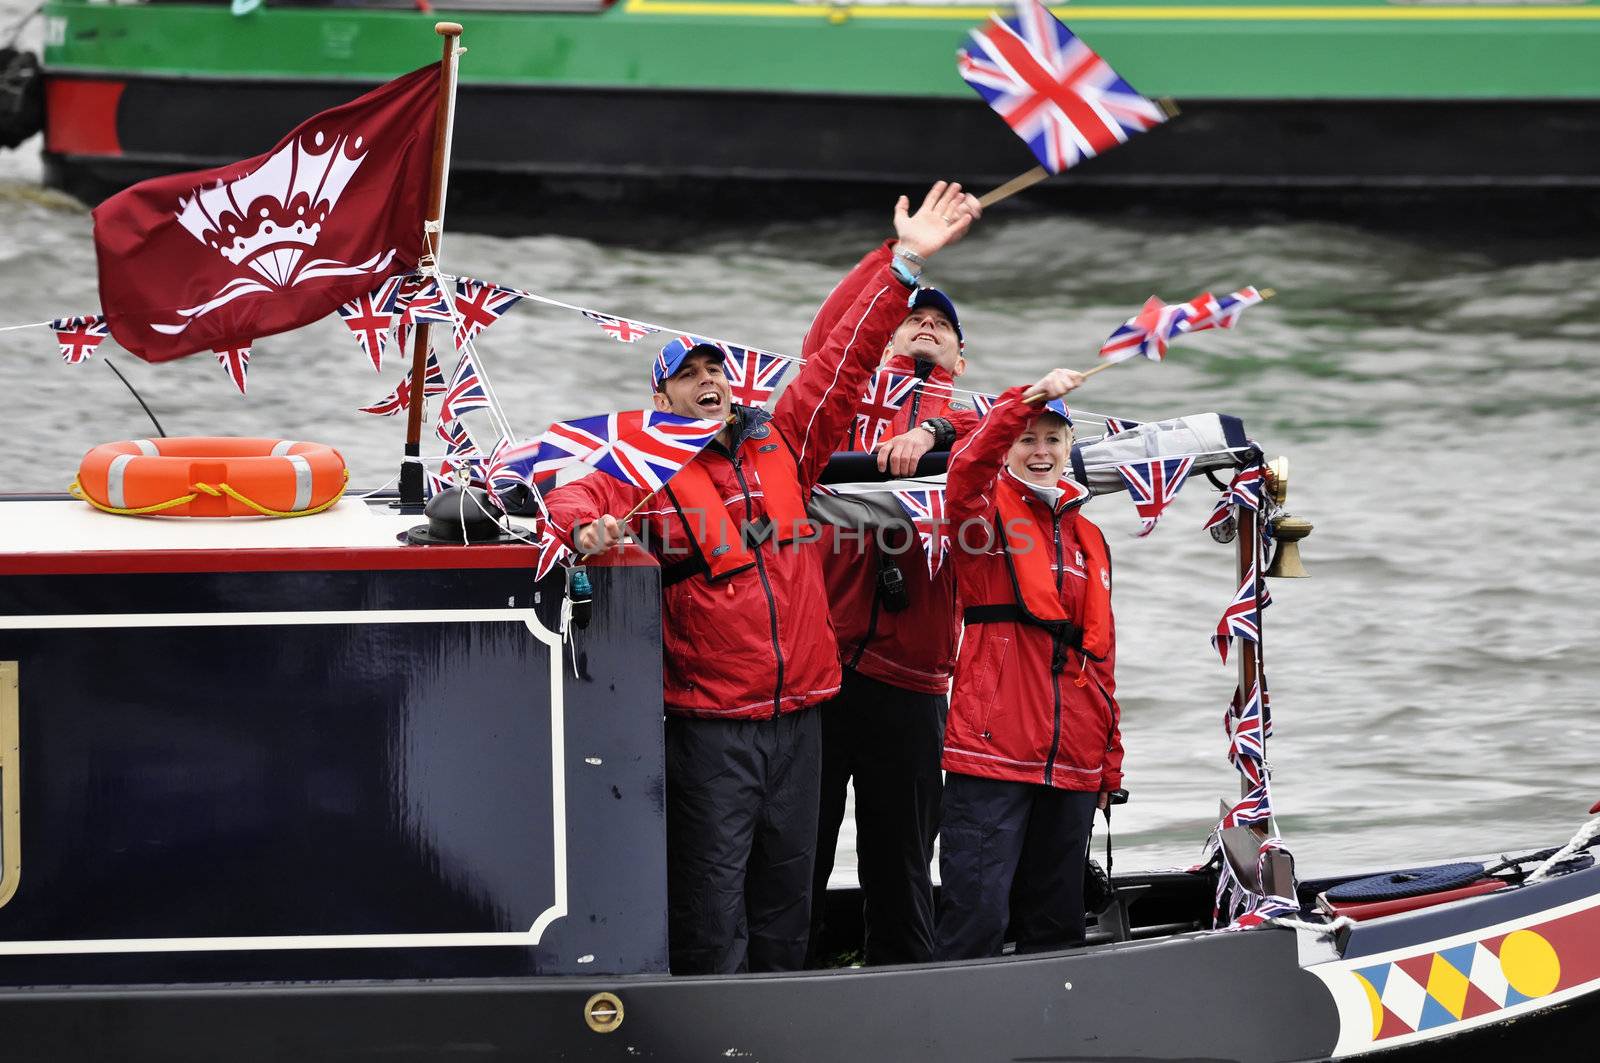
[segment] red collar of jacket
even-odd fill
[[[916,360],[906,355],[893,354],[882,363],[882,367],[896,373],[915,376]],[[928,377],[928,383],[947,390],[953,389],[956,383],[950,372],[941,366],[935,365]]]

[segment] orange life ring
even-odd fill
[[[91,449],[82,460],[72,493],[99,509],[116,514],[206,517],[255,516],[301,516],[326,510],[342,496],[349,474],[340,452],[321,443],[268,439],[228,437],[178,437],[106,443]]]

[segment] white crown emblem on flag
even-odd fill
[[[289,288],[312,278],[377,273],[385,269],[397,251],[390,249],[354,266],[330,259],[307,259],[345,189],[365,159],[364,137],[320,132],[291,141],[254,170],[235,179],[196,189],[188,199],[180,197],[176,219],[189,233],[234,265],[252,271],[227,283],[206,303],[177,311],[186,320],[176,325],[152,323],[153,329],[170,335],[182,332],[195,319],[241,296]]]

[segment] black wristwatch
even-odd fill
[[[917,426],[930,432],[934,438],[933,451],[948,451],[955,441],[956,437],[955,429],[948,419],[940,417],[925,419]]]

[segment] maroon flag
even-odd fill
[[[102,310],[118,343],[146,361],[161,362],[205,350],[225,349],[316,321],[373,289],[388,275],[413,269],[421,251],[440,69],[435,63],[305,121],[267,153],[239,163],[144,181],[108,199],[93,211]]]

